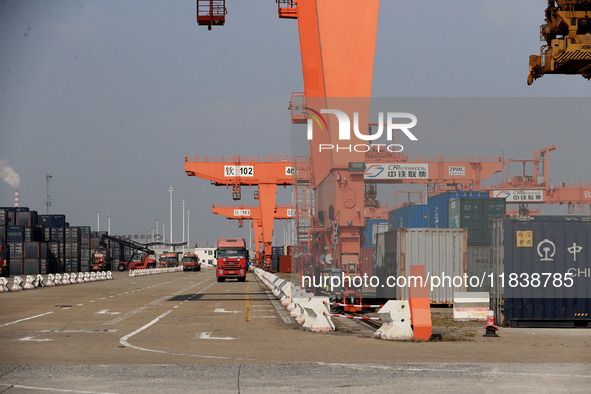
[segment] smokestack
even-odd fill
[[[19,191],[17,190],[15,190],[15,198],[14,205],[15,207],[19,207]]]

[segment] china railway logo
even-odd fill
[[[365,176],[367,178],[375,178],[379,176],[384,170],[383,166],[376,165],[372,165],[366,169]]]

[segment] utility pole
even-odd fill
[[[97,231],[100,231],[100,212],[102,211],[98,210],[96,211],[97,215]]]
[[[190,238],[190,215],[191,211],[189,210],[187,210],[187,242],[190,248],[193,248],[191,247]]]
[[[109,236],[111,233],[111,215],[109,215],[107,216],[108,220],[108,228],[107,232]]]
[[[173,213],[172,198],[172,194],[174,190],[172,186],[171,185],[168,189],[168,190],[170,194],[170,241],[172,244],[173,240]]]
[[[50,206],[52,205],[52,201],[50,191],[50,182],[52,177],[52,173],[46,173],[45,178],[46,176],[46,202],[45,200],[46,208],[46,214],[49,215],[50,213]]]
[[[182,202],[182,214],[183,218],[182,223],[182,242],[185,242],[185,206],[186,200],[183,199]],[[182,252],[184,256],[185,251],[185,247],[183,244],[182,248]]]

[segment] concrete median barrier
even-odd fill
[[[329,306],[328,307],[329,297],[318,297],[310,300],[308,304],[304,308],[307,313],[307,317],[303,325],[304,330],[315,331],[335,331],[335,326],[331,320]]]
[[[375,337],[386,340],[407,340],[413,338],[413,332],[411,326],[411,317],[409,303],[408,301],[398,301],[390,300],[379,310],[376,312],[381,319],[383,325],[375,332]]]
[[[19,291],[23,289],[23,284],[22,286],[23,280],[20,276],[17,276],[13,278],[13,286],[11,287],[11,291]]]

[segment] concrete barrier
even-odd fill
[[[490,304],[489,293],[485,292],[454,292],[454,298],[453,311],[454,321],[486,321]]]
[[[55,276],[55,283],[53,283],[57,286],[61,286],[62,285],[62,281],[63,279],[61,274],[57,273]]]
[[[42,275],[38,274],[35,281],[35,286],[38,287],[45,287],[45,281]]]
[[[68,273],[64,273],[64,275],[62,277],[61,284],[64,285],[69,285],[70,283],[70,274]]]
[[[97,280],[96,277],[96,272],[91,272],[90,275],[90,281],[93,282]]]
[[[29,275],[25,278],[25,283],[23,287],[23,289],[29,290],[31,289],[35,289],[34,281],[35,279],[33,276]]]
[[[78,283],[76,278],[77,274],[75,273],[71,273],[70,276],[70,284],[76,284]]]
[[[13,286],[11,287],[11,291],[19,291],[23,289],[22,285],[23,281],[21,277],[17,276],[13,278]]]
[[[4,277],[0,277],[0,292],[7,292],[9,291],[8,286],[7,286],[9,282],[7,278]]]
[[[111,271],[107,271],[106,276],[107,276],[107,280],[111,280],[113,279],[112,274],[112,272]]]
[[[80,272],[79,274],[78,272],[78,276],[76,281],[78,282],[76,283],[82,283],[86,282],[84,280],[84,273]]]
[[[307,313],[306,319],[303,325],[303,328],[310,331],[331,331],[335,330],[335,327],[331,320],[329,306],[329,297],[317,297],[310,300],[304,308]]]
[[[56,286],[55,282],[55,276],[52,274],[48,274],[47,280],[45,284],[46,287],[52,287]]]
[[[84,277],[83,279],[85,283],[91,282],[90,281],[90,272],[86,272],[84,273]]]
[[[405,340],[413,338],[413,332],[411,326],[411,315],[408,301],[401,301],[389,300],[377,313],[382,321],[382,326],[378,329],[374,335],[377,338],[388,340]]]

